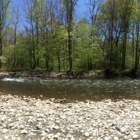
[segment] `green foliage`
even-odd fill
[[[2,55],[0,58],[4,67],[8,69],[45,69],[49,71],[65,71],[69,70],[70,62],[69,64],[71,58],[74,70],[92,70],[103,69],[108,67],[112,67],[115,69],[120,70],[124,68],[126,69],[130,69],[136,65],[139,66],[139,59],[140,54],[139,50],[140,40],[139,36],[140,26],[140,2],[136,0],[107,0],[103,1],[102,5],[97,14],[97,18],[96,22],[93,26],[91,19],[96,19],[95,17],[91,17],[90,22],[87,17],[83,17],[78,20],[74,20],[74,11],[74,7],[77,1],[77,0],[72,1],[74,6],[67,4],[70,2],[60,1],[56,4],[56,0],[49,1],[39,0],[33,0],[32,2],[27,3],[27,9],[26,18],[27,24],[23,31],[17,30],[16,39],[18,43],[14,44],[15,31],[12,25],[9,25],[4,36],[2,43],[3,47],[2,51],[3,51]],[[72,48],[71,52],[69,52],[69,48]],[[95,16],[96,14],[90,13],[90,14]],[[2,31],[7,28],[2,28]],[[10,21],[7,18],[6,21]],[[72,9],[72,13],[70,13]]]
[[[91,25],[87,23],[86,23],[84,19],[82,19],[76,24],[75,29],[75,33],[76,41],[75,53],[74,53],[76,57],[75,60],[76,58],[75,68],[77,65],[77,69],[82,69],[86,70],[97,69],[101,68],[100,65],[101,62],[102,64],[102,50],[100,48],[100,42],[101,40],[97,33],[95,28]],[[93,34],[95,35],[92,35]]]

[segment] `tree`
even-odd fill
[[[120,62],[120,50],[119,43],[121,35],[121,21],[119,15],[119,11],[118,7],[119,5],[119,1],[117,0],[107,0],[103,5],[98,15],[98,21],[97,25],[98,31],[102,39],[102,49],[104,53],[105,63],[106,64],[105,68],[113,67],[118,68],[119,68]]]
[[[38,58],[39,54],[39,31],[40,25],[42,14],[42,9],[44,2],[43,4],[43,0],[30,0],[32,1],[25,0],[26,10],[24,10],[28,12],[26,14],[27,18],[26,16],[27,22],[26,20],[27,24],[25,27],[26,33],[26,34],[30,36],[30,40],[31,46],[29,50],[30,54],[30,64],[31,69],[34,69],[39,66],[39,56]]]
[[[0,0],[0,69],[2,66],[2,56],[3,42],[4,30],[6,29],[6,25],[7,11],[10,1],[11,0]]]
[[[11,13],[12,17],[12,23],[14,27],[13,26],[14,30],[14,39],[13,43],[14,42],[13,49],[14,53],[13,51],[13,68],[15,68],[16,59],[15,54],[16,56],[15,51],[15,47],[17,43],[17,34],[18,26],[20,19],[20,13],[19,8],[15,7],[13,7],[11,12],[12,14]]]
[[[87,7],[89,10],[89,15],[91,23],[91,24],[95,26],[96,25],[98,12],[99,12],[103,2],[103,0],[88,0],[88,7]]]
[[[89,10],[89,21],[88,19],[90,26],[91,24],[91,37],[94,45],[95,42],[94,37],[97,37],[98,35],[97,30],[98,29],[94,27],[97,27],[96,22],[97,24],[97,20],[98,12],[99,12],[101,7],[103,3],[103,0],[88,0],[87,3],[87,7]],[[92,64],[93,66],[93,61],[95,60],[91,59],[91,57],[89,57],[88,60],[87,64],[88,62],[88,70],[91,70],[93,68]]]
[[[68,55],[69,61],[69,71],[72,71],[73,64],[71,63],[73,63],[72,56],[72,49],[73,43],[72,45],[73,37],[73,22],[74,12],[74,8],[77,2],[77,0],[63,0],[64,8],[65,6],[66,17],[67,25],[68,39],[68,53],[69,57]]]
[[[104,41],[103,45],[103,50],[105,50],[105,58],[107,66],[105,67],[110,67],[112,66],[118,69],[124,70],[126,67],[126,56],[129,49],[129,47],[127,50],[127,43],[129,43],[130,27],[134,13],[135,1],[129,0],[106,0],[102,7],[100,12],[98,16],[98,30]]]
[[[130,27],[130,23],[133,13],[133,12],[135,8],[135,1],[133,0],[119,0],[119,13],[121,22],[122,36],[122,51],[121,49],[122,61],[121,68],[123,71],[126,67],[126,56],[127,42],[128,36],[127,36],[129,32]]]
[[[101,40],[97,33],[96,29],[92,27],[92,25],[87,23],[86,19],[80,19],[75,26],[74,31],[74,40],[76,40],[76,47],[74,49],[74,59],[75,61],[74,66],[79,70],[88,70],[97,69],[101,68],[102,61],[103,59],[102,55],[102,51],[100,47],[100,44]],[[91,31],[94,35],[95,36],[91,36]]]
[[[134,25],[134,33],[136,37],[136,39],[135,38],[134,36],[134,39],[133,41],[134,42],[137,42],[133,44],[134,56],[135,56],[134,60],[135,64],[134,62],[134,67],[135,71],[137,71],[139,66],[140,52],[139,44],[140,32],[139,34],[140,30],[140,0],[137,0],[136,7],[136,11]],[[135,41],[134,40],[137,40]]]

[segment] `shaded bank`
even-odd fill
[[[112,70],[112,67],[109,68],[104,70],[103,74],[105,78],[109,78],[120,77],[125,77],[138,78],[140,74],[138,73],[137,72],[135,69],[132,69],[128,71],[115,72],[117,71]]]
[[[48,78],[55,78],[66,79],[64,78],[73,79],[78,79],[82,78],[80,79],[86,78],[84,79],[101,78],[121,78],[125,77],[138,78],[140,77],[140,74],[138,73],[134,70],[133,69],[129,71],[125,71],[119,72],[114,71],[111,69],[106,69],[104,70],[99,72],[89,71],[72,71],[60,72],[56,72],[40,71],[0,71],[0,77],[31,77]]]
[[[7,71],[1,71],[0,74],[1,77],[32,77],[47,78],[61,78],[59,79],[63,78],[61,79],[66,78],[76,78],[74,79],[79,78],[91,78],[104,77],[103,73],[101,72],[87,72],[83,71],[75,72],[70,71],[62,72],[56,72],[40,71],[9,71],[11,72]]]

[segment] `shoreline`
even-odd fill
[[[136,140],[140,139],[140,132],[139,134],[140,128],[140,101],[134,100],[126,100],[118,101],[114,102],[110,100],[105,100],[97,102],[91,101],[71,103],[62,104],[60,103],[55,103],[52,99],[42,100],[23,96],[23,97],[14,96],[9,94],[9,95],[0,94],[0,107],[1,105],[0,111],[1,115],[0,116],[0,139],[10,140],[26,140],[24,139],[36,140],[40,139],[43,140],[50,139],[64,140],[68,139],[75,140],[79,140],[79,139],[83,140],[87,139],[88,140],[98,139],[103,140],[122,140],[127,139],[132,140]]]
[[[114,72],[110,71],[109,73],[104,71],[99,72],[93,71],[76,71],[72,72],[74,71],[69,72],[71,71],[55,72],[56,71],[49,72],[44,70],[44,71],[39,70],[35,70],[35,71],[30,70],[28,71],[0,71],[0,77],[30,77],[45,78],[49,78],[66,79],[89,79],[102,78],[106,79],[119,78],[131,78],[135,79],[136,78],[140,78],[140,74],[134,75],[135,74],[130,72],[132,71],[123,72],[117,73],[119,72]]]
[[[82,72],[71,72],[67,71],[63,72],[56,72],[40,71],[0,71],[0,77],[31,77],[46,78],[54,78],[65,79],[67,78],[72,79],[77,78],[75,79],[85,78],[89,79],[94,78],[102,78],[104,77],[102,73],[90,72],[80,71]]]

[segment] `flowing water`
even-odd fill
[[[97,101],[105,99],[110,99],[114,100],[119,99],[140,99],[140,79],[77,79],[60,79],[49,79],[29,78],[1,78],[0,81],[0,92],[11,94],[25,95],[34,97],[38,97],[43,94],[43,98],[48,98],[65,99],[63,98],[70,100],[79,100],[83,101],[88,100],[92,100]]]

